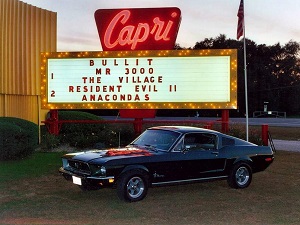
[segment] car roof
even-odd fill
[[[189,126],[156,126],[158,127],[152,127],[147,129],[150,130],[166,130],[178,132],[182,134],[184,134],[194,132],[203,132],[217,135],[222,137],[234,139],[236,141],[236,145],[256,145],[252,143],[241,139],[236,137],[231,136],[217,131],[208,129],[201,128]]]
[[[163,130],[176,131],[182,133],[199,132],[207,132],[217,134],[221,134],[218,132],[213,130],[201,128],[189,126],[159,126],[155,127],[152,127],[147,129]]]

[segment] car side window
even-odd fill
[[[173,149],[174,152],[180,152],[184,150],[184,141],[182,140],[184,140],[182,137],[181,139]]]
[[[207,133],[188,133],[190,134],[186,134],[184,138],[184,147],[185,149],[193,151],[194,150],[212,150],[216,149],[217,143],[217,139],[216,135]]]

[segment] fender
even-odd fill
[[[249,164],[252,168],[253,164],[253,160],[249,157],[245,156],[244,158],[244,156],[242,157],[227,159],[226,161],[225,170],[227,174],[236,163],[243,162]]]
[[[144,171],[148,173],[149,173],[149,172],[148,168],[142,165],[128,165],[130,166],[126,166],[119,175],[120,175],[130,170],[139,169]]]
[[[235,165],[236,163],[243,162],[248,163],[251,167],[253,163],[253,160],[248,156],[243,156],[245,157],[240,157],[234,160],[233,164],[231,165]]]

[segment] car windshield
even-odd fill
[[[135,141],[130,144],[133,145],[143,146],[150,149],[151,150],[161,150],[168,151],[173,145],[177,139],[180,135],[181,134],[176,132],[165,130],[147,130],[141,134]]]

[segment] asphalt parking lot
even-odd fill
[[[295,141],[279,140],[275,140],[277,139],[273,140],[274,145],[276,150],[282,150],[289,151],[300,152],[300,141]]]

